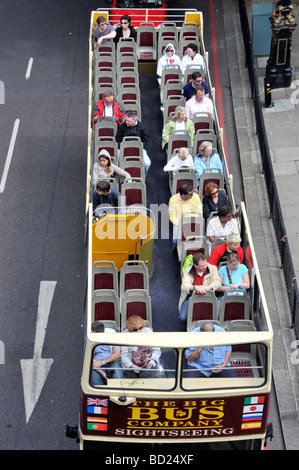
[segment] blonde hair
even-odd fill
[[[227,244],[236,243],[241,243],[242,240],[241,239],[240,235],[237,233],[230,233],[226,238],[226,242]]]
[[[146,326],[146,324],[145,320],[141,317],[137,315],[132,315],[127,319],[126,326],[129,331],[132,331],[141,327],[142,325],[142,328]]]
[[[185,108],[181,106],[178,106],[175,108],[174,115],[177,120],[181,112],[185,111]]]

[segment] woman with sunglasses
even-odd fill
[[[133,26],[131,24],[131,19],[129,15],[123,15],[120,19],[120,26],[116,28],[116,35],[113,41],[117,44],[119,42],[120,38],[133,38],[136,43],[137,37],[137,33]]]
[[[160,377],[161,375],[159,368],[159,361],[161,354],[160,348],[156,347],[121,346],[121,362],[124,372],[125,377],[130,378],[147,378]],[[133,315],[128,318],[124,332],[145,333],[152,332],[151,328],[147,327],[144,319],[137,315]]]
[[[217,212],[219,208],[224,205],[227,206],[228,202],[227,196],[224,192],[220,192],[217,184],[213,182],[208,182],[205,187],[205,195],[203,198],[203,215],[205,219],[208,219],[212,211],[213,212]]]
[[[168,43],[165,48],[163,54],[158,61],[157,70],[156,72],[159,78],[158,80],[162,77],[162,73],[165,66],[171,65],[173,66],[178,65],[181,69],[181,60],[179,56],[174,52],[176,52],[173,44],[172,43]]]

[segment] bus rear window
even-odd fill
[[[177,350],[170,348],[146,347],[148,346],[138,347],[135,345],[122,346],[118,345],[108,345],[102,344],[94,347],[92,358],[93,356],[90,372],[90,385],[96,388],[100,387],[119,388],[127,388],[159,390],[170,390],[174,388],[176,384],[177,358]]]
[[[182,388],[186,390],[194,390],[206,388],[223,388],[223,380],[216,380],[205,382],[206,379],[229,379],[229,386],[233,388],[242,386],[257,387],[264,385],[267,373],[267,349],[265,344],[242,344],[230,346],[213,346],[202,348],[189,348],[184,351]]]

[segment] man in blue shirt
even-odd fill
[[[186,101],[187,101],[192,98],[195,92],[195,87],[201,85],[204,87],[205,92],[205,96],[209,97],[210,90],[208,84],[204,81],[200,72],[196,71],[192,73],[192,74],[190,82],[189,82],[185,85],[183,89],[182,94],[186,99]]]
[[[123,372],[121,369],[120,360],[119,362],[120,354],[120,345],[111,345],[100,344],[95,347],[93,361],[92,366],[91,383],[94,387],[94,385],[107,385],[107,378],[123,378]],[[92,332],[99,333],[104,333],[106,330],[103,323],[99,321],[92,322],[91,328]]]
[[[185,351],[185,355],[188,361],[188,369],[190,369],[185,376],[190,377],[236,377],[234,370],[229,368],[230,366],[229,359],[231,355],[232,347],[227,345],[227,346],[213,346],[194,348],[190,348]],[[203,324],[199,327],[194,329],[193,332],[225,332],[224,329],[217,325],[208,322]]]

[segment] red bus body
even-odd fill
[[[268,410],[270,398],[269,394],[246,396],[237,396],[201,399],[196,398],[172,399],[143,399],[137,400],[127,406],[122,406],[120,411],[120,406],[106,397],[90,396],[82,393],[81,400],[80,427],[85,436],[95,436],[100,437],[104,440],[108,438],[113,438],[119,441],[129,439],[159,441],[173,439],[181,442],[185,440],[204,441],[220,438],[244,438],[249,437],[254,433],[262,435],[266,432]]]
[[[109,12],[109,22],[113,25],[119,23],[121,16],[126,14],[130,16],[132,20],[132,26],[138,27],[141,22],[146,22],[153,23],[155,27],[167,20],[167,13],[166,4],[165,0],[158,0],[157,4],[154,0],[149,0],[148,2],[144,2],[138,3],[137,1],[129,0],[112,0],[111,5],[111,9]],[[127,4],[129,7],[121,6]]]

